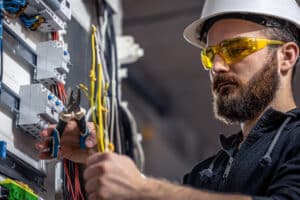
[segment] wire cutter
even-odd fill
[[[67,102],[67,104],[65,110],[60,113],[59,116],[59,121],[56,127],[53,131],[50,146],[51,156],[56,159],[58,151],[60,147],[60,139],[69,120],[75,118],[76,121],[80,131],[80,146],[81,150],[86,148],[85,143],[85,141],[90,132],[86,125],[86,119],[85,117],[86,111],[84,108],[80,107],[81,93],[79,88],[77,86],[76,90],[74,90],[68,91]]]

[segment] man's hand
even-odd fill
[[[87,158],[87,167],[84,172],[85,186],[86,191],[88,195],[88,200],[95,200],[99,199],[104,200],[130,200],[139,199],[139,195],[144,184],[145,184],[146,180],[141,174],[131,159],[126,156],[119,155],[114,153],[96,153]]]
[[[181,186],[164,181],[152,178],[144,178],[140,173],[131,159],[126,156],[119,155],[114,153],[96,153],[87,158],[87,167],[84,172],[85,188],[89,200],[164,200],[183,200],[187,199],[192,200],[250,200],[253,198],[247,196],[212,193]]]
[[[80,133],[79,129],[75,120],[70,120],[67,124],[62,135],[60,139],[60,149],[58,153],[58,158],[65,158],[72,161],[79,163],[85,163],[88,156],[87,150],[80,149],[80,143],[79,141]],[[50,140],[53,130],[57,125],[51,125],[47,128],[40,132],[40,137],[41,135],[42,140],[36,143],[36,148],[40,151],[39,158],[42,159],[52,159],[49,151]],[[90,131],[90,135],[86,138],[86,148],[92,148],[96,146],[96,140],[95,131],[93,123],[86,123]]]

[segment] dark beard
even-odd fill
[[[213,82],[214,107],[214,111],[216,118],[228,124],[231,123],[238,123],[243,122],[254,119],[259,116],[274,98],[279,85],[279,76],[277,73],[277,60],[274,52],[266,63],[261,70],[254,74],[247,84],[243,84],[238,77],[234,76],[230,76],[225,74],[221,74],[216,76]]]

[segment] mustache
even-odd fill
[[[214,77],[212,87],[213,91],[218,92],[219,92],[221,87],[224,85],[230,84],[231,85],[241,85],[241,83],[239,79],[235,76],[231,75],[220,74]]]

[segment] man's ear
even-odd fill
[[[294,42],[288,42],[281,46],[279,53],[278,51],[279,61],[280,72],[284,74],[286,74],[290,69],[292,72],[294,64],[296,63],[299,56],[299,49],[298,45]]]

